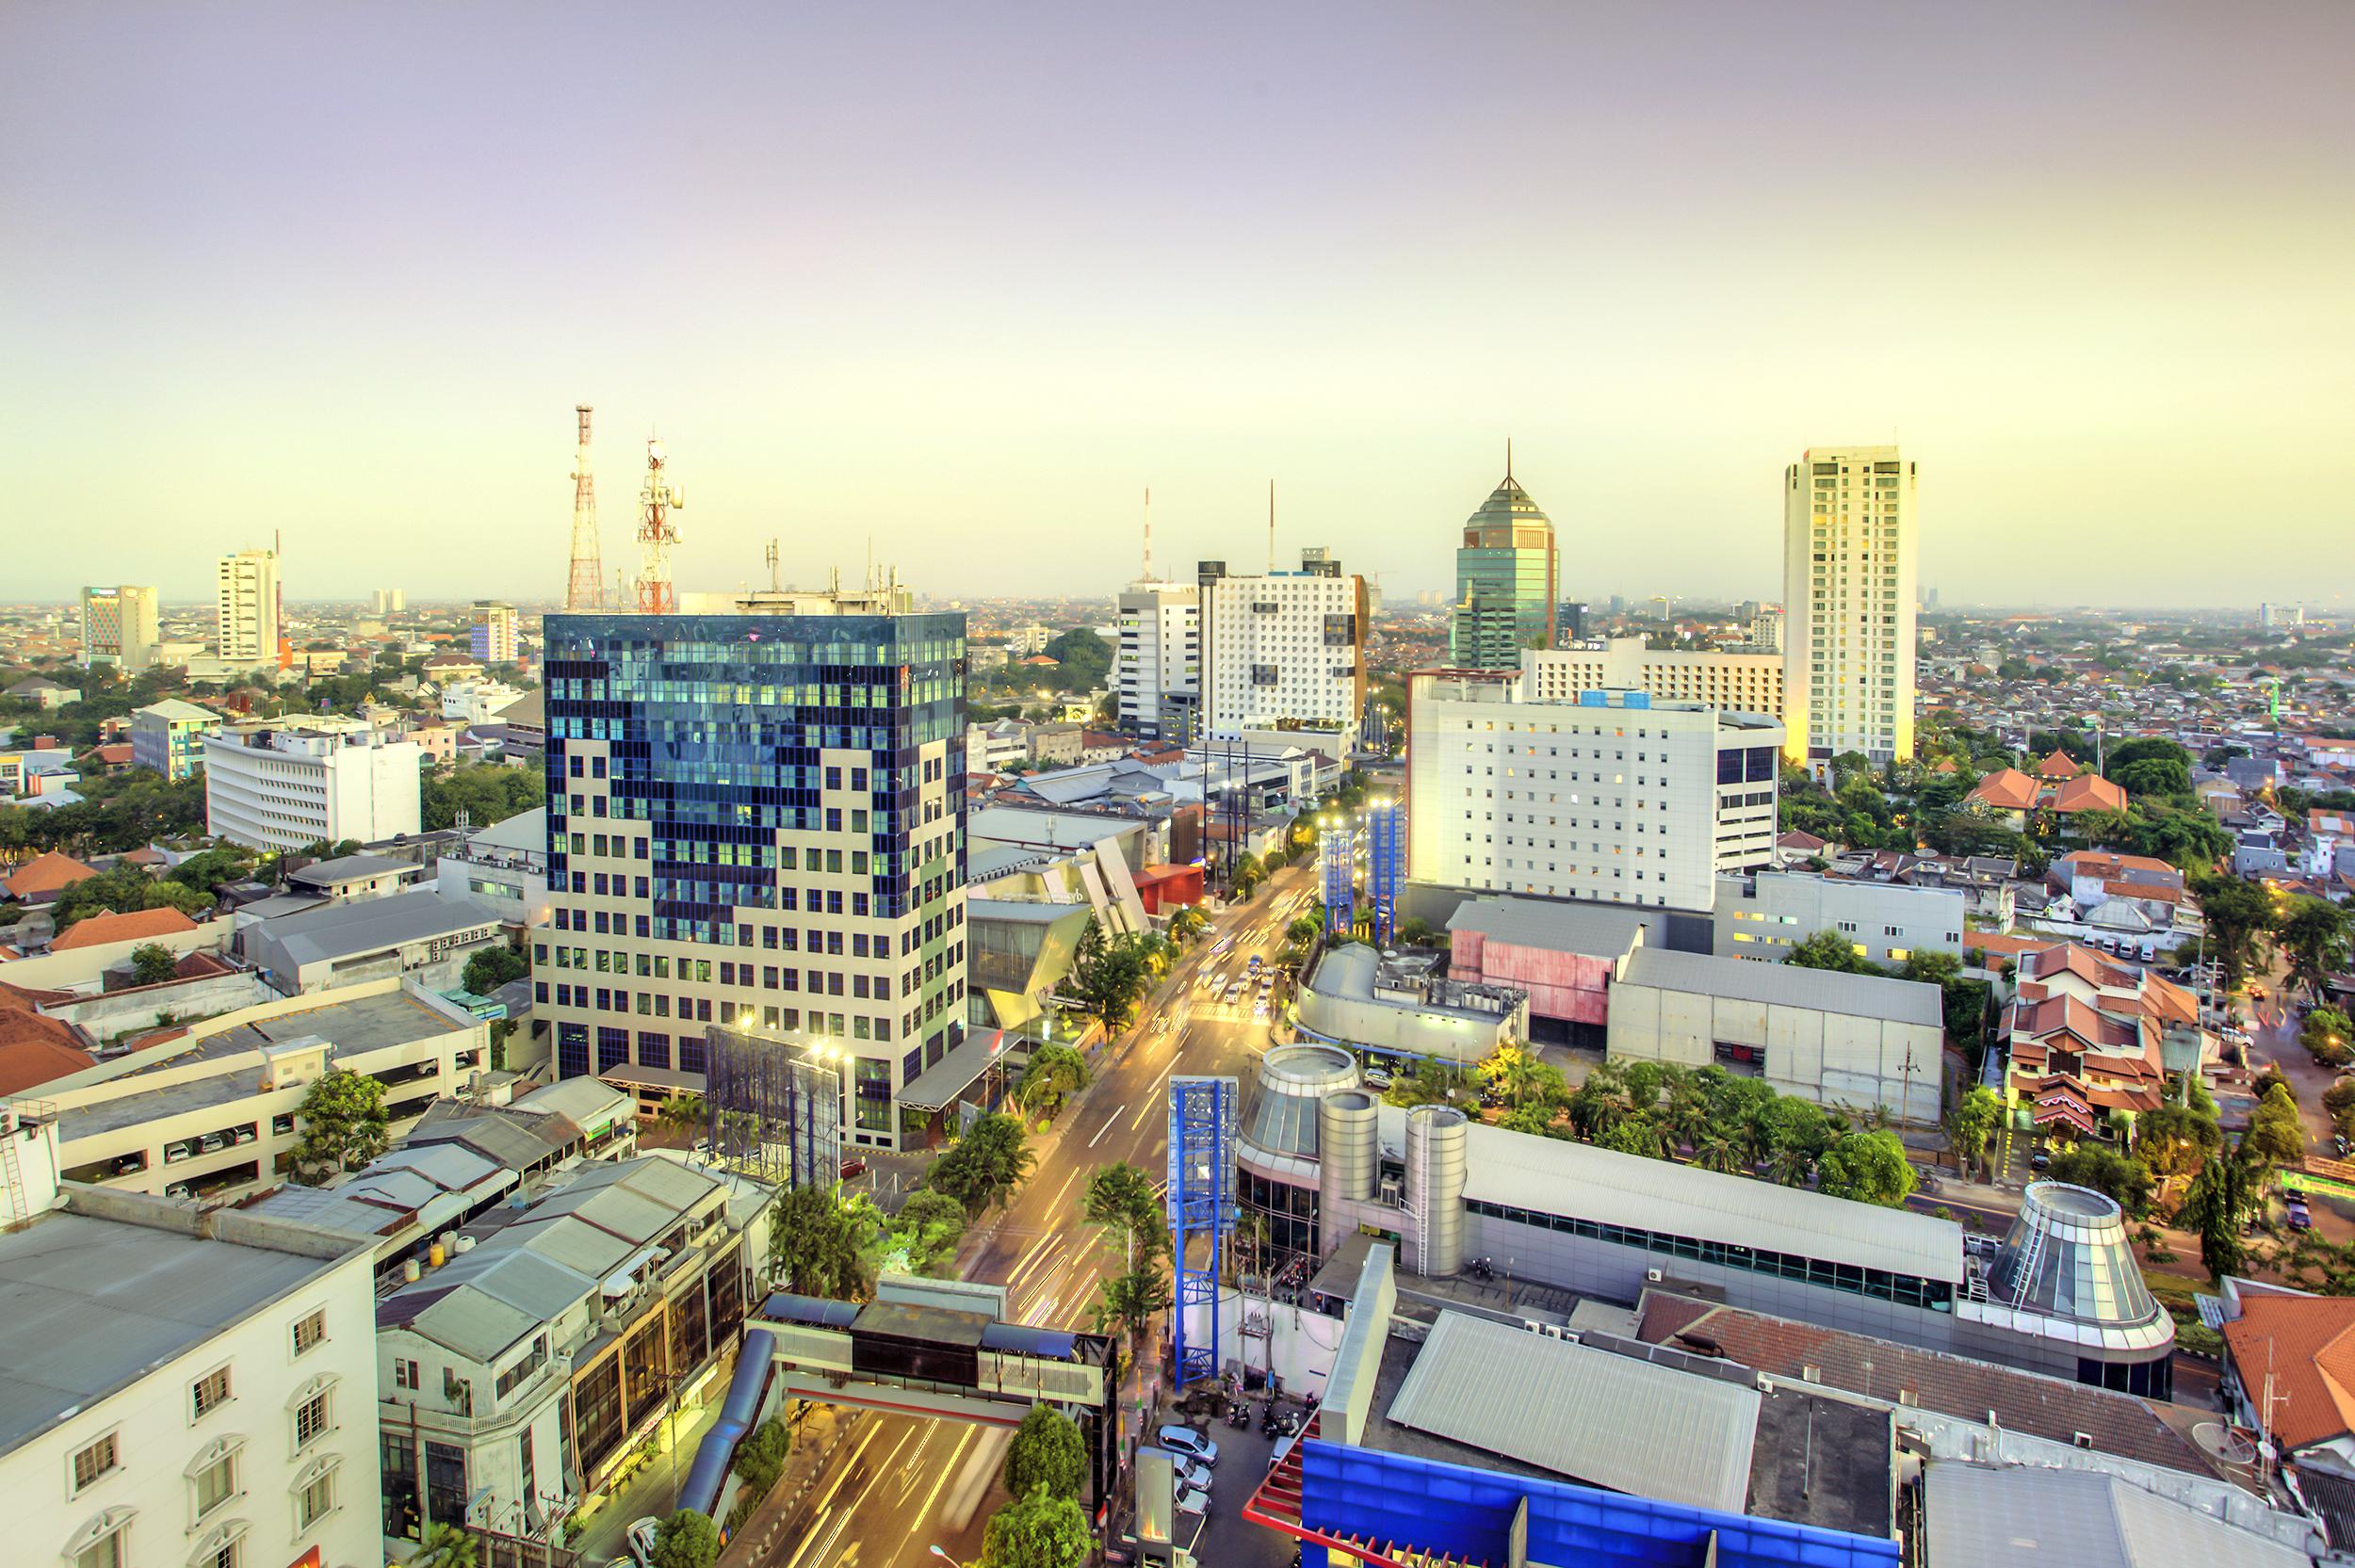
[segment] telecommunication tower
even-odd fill
[[[593,612],[602,608],[604,600],[591,451],[592,406],[577,404],[578,442],[574,476],[576,483],[569,574],[565,609],[569,612]]]
[[[669,614],[676,612],[677,599],[670,570],[670,549],[679,539],[669,513],[685,506],[683,489],[673,485],[665,475],[666,452],[659,439],[650,437],[647,445],[647,473],[641,497],[641,516],[638,534],[642,560],[637,585],[637,610],[643,614]]]

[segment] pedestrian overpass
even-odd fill
[[[749,1434],[771,1394],[832,1405],[1013,1429],[1036,1402],[1045,1402],[1075,1419],[1089,1450],[1094,1509],[1099,1511],[1113,1495],[1119,1449],[1115,1341],[1110,1336],[1007,1322],[1005,1286],[885,1275],[871,1301],[860,1304],[786,1293],[773,1294],[746,1320],[744,1340],[721,1418],[702,1441],[678,1505],[711,1514],[723,1486],[736,1445]]]

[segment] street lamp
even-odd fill
[[[965,1568],[939,1544],[934,1544],[929,1546],[930,1554],[950,1564],[952,1568]]]

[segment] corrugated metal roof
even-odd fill
[[[1917,1025],[1943,1026],[1942,997],[1939,987],[1929,983],[1641,946],[1629,958],[1620,983]]]
[[[2306,1554],[2099,1472],[2025,1467],[1989,1467],[1941,1461],[1926,1467],[1925,1526],[1928,1560],[1944,1568],[2203,1568],[2230,1563],[2234,1568],[2307,1568]]]
[[[1739,1515],[1745,1510],[1760,1400],[1755,1387],[1698,1377],[1464,1314],[1443,1311],[1387,1412],[1393,1422],[1612,1490]]]
[[[1962,1232],[1957,1222],[1565,1140],[1520,1134],[1473,1123],[1468,1127],[1466,1198],[1534,1210],[1953,1283],[1963,1279]],[[1403,1140],[1402,1113],[1397,1138],[1384,1117],[1385,1142]]]

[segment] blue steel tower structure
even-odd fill
[[[1172,1236],[1175,1308],[1173,1315],[1173,1364],[1176,1387],[1219,1372],[1218,1281],[1226,1239],[1234,1225],[1236,1168],[1233,1145],[1238,1115],[1239,1085],[1233,1076],[1179,1075],[1170,1078],[1167,1201]],[[1209,1308],[1208,1343],[1191,1341],[1185,1325],[1188,1307],[1200,1305]],[[1197,1266],[1193,1242],[1206,1240],[1205,1254]]]
[[[1397,896],[1403,877],[1403,808],[1396,800],[1381,800],[1368,809],[1369,855],[1368,897],[1372,910],[1375,946],[1386,946],[1393,941]]]
[[[1321,823],[1319,844],[1322,860],[1323,890],[1326,912],[1325,927],[1328,937],[1343,938],[1354,928],[1356,831],[1346,814],[1334,814]]]

